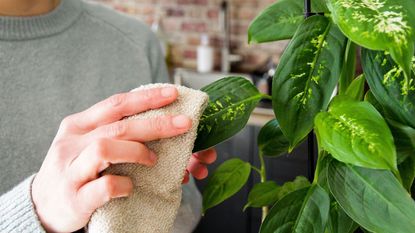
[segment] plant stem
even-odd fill
[[[266,180],[266,169],[264,160],[262,152],[260,150],[259,154],[260,164],[261,165],[260,169],[260,173],[261,183],[264,183]],[[267,206],[263,206],[262,209],[262,219],[261,221],[263,222],[269,211],[269,207]]]
[[[251,168],[255,171],[258,172],[258,173],[261,177],[261,170],[258,168],[252,165],[251,164]]]
[[[318,151],[319,151],[317,161],[314,177],[313,184],[317,184],[318,183],[319,175],[321,171],[322,167],[321,167],[322,165],[321,164],[323,160],[328,154],[327,152],[323,150],[322,151],[320,147],[319,146]]]
[[[266,171],[264,159],[262,153],[262,152],[259,153],[260,165],[261,165],[260,168],[261,183],[265,182],[266,180]]]

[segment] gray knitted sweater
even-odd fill
[[[33,208],[30,189],[33,175],[39,168],[55,135],[61,120],[67,115],[81,111],[112,94],[128,91],[142,84],[154,82],[168,82],[167,74],[156,38],[144,24],[100,6],[76,0],[62,0],[59,6],[48,14],[32,17],[0,17],[0,196],[0,232],[44,232]],[[200,207],[200,195],[192,183],[184,187],[182,204],[175,226],[175,232],[188,232],[198,223]]]

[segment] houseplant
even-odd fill
[[[250,192],[245,208],[262,207],[263,221],[259,232],[322,232],[339,233],[354,232],[359,226],[369,232],[383,233],[398,232],[406,233],[415,231],[415,203],[410,194],[415,175],[415,62],[414,53],[415,31],[415,9],[409,0],[314,0],[312,10],[325,13],[304,19],[302,0],[280,0],[267,8],[251,23],[248,33],[250,43],[269,42],[284,39],[292,39],[282,56],[273,80],[272,96],[262,94],[248,81],[241,77],[227,77],[203,88],[210,96],[209,105],[202,116],[195,145],[195,151],[213,146],[231,137],[244,127],[252,111],[262,98],[271,99],[276,117],[262,128],[258,136],[258,148],[261,166],[256,167],[239,159],[232,159],[225,162],[211,175],[203,193],[203,203],[204,211],[222,202],[237,192],[245,183],[252,172],[257,172],[261,178],[261,182],[255,185]],[[274,181],[267,180],[263,156],[276,157],[293,150],[313,131],[317,137],[319,154],[314,179],[311,184],[300,178],[279,187]],[[357,47],[360,47],[363,74],[355,77]],[[337,96],[331,98],[336,86],[338,86]]]

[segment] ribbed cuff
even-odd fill
[[[35,211],[31,196],[31,186],[34,176],[32,175],[11,190],[0,197],[0,232],[17,233],[45,233],[45,230],[43,229]]]

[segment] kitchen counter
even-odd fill
[[[262,126],[268,122],[269,121],[275,118],[275,116],[273,111],[271,108],[257,107],[256,107],[252,113],[248,121],[248,125]]]

